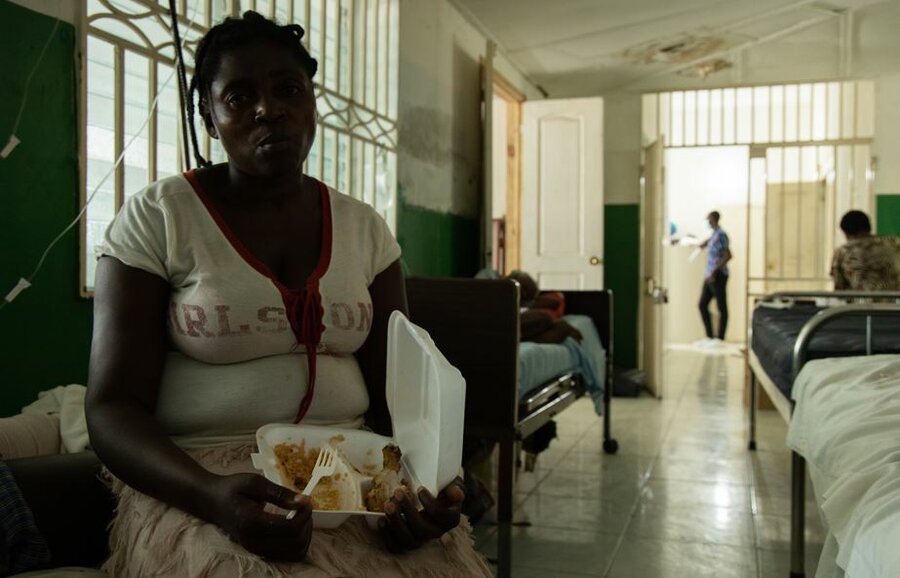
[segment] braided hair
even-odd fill
[[[222,22],[211,28],[199,42],[195,55],[195,70],[189,86],[188,98],[185,99],[189,121],[188,124],[198,166],[210,166],[211,162],[201,156],[194,122],[195,111],[194,98],[195,92],[201,101],[208,98],[209,90],[224,53],[250,43],[257,42],[269,43],[284,47],[293,52],[310,79],[315,75],[318,65],[301,42],[305,32],[301,26],[296,24],[281,25],[253,11],[245,11],[242,18],[227,17]]]

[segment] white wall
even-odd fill
[[[617,94],[604,95],[604,183],[606,204],[636,204],[640,202],[640,181],[642,141],[641,136],[641,98],[639,94],[621,93]]]
[[[473,218],[478,216],[480,207],[482,149],[481,144],[481,61],[486,51],[486,38],[447,0],[400,0],[399,132],[398,173],[399,191],[408,203],[431,210],[452,213]],[[495,69],[530,99],[541,98],[540,94],[508,61],[501,53],[495,59]]]
[[[874,185],[876,194],[900,194],[900,73],[879,78],[876,83],[876,106],[875,139],[873,145],[873,154],[878,160]]]

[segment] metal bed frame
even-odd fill
[[[497,517],[498,528],[497,577],[504,578],[511,576],[511,537],[515,495],[514,490],[517,455],[516,448],[521,441],[575,402],[585,391],[579,376],[572,373],[562,375],[529,392],[521,401],[518,393],[519,285],[511,280],[445,279],[410,277],[406,283],[411,319],[427,330],[449,362],[461,371],[467,382],[465,437],[492,440],[498,444]],[[611,433],[611,409],[613,334],[613,296],[610,290],[598,291],[564,291],[567,313],[587,315],[593,320],[607,354],[603,425],[603,451],[611,455],[618,451],[618,443]]]
[[[822,329],[837,319],[851,317],[866,317],[866,355],[872,355],[872,317],[900,317],[900,305],[885,303],[857,303],[833,306],[819,312],[804,325],[794,344],[792,364],[792,386],[809,358],[809,350],[813,337]],[[805,487],[806,471],[804,458],[792,450],[791,455],[791,543],[790,578],[805,578],[805,553]],[[768,376],[750,347],[748,361],[750,368],[750,427],[748,449],[752,451],[756,448],[757,388],[760,382],[784,420],[789,423],[795,404],[793,400],[787,399]],[[786,299],[795,300],[822,298],[834,298],[851,300],[870,299],[900,300],[900,292],[879,292],[845,291],[834,292],[812,291],[808,292],[778,292],[767,295],[756,304]]]

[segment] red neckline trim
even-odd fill
[[[194,169],[183,173],[185,177],[194,190],[220,230],[232,246],[246,262],[261,274],[269,279],[283,292],[296,292],[303,291],[304,287],[293,289],[285,285],[278,279],[267,265],[260,260],[249,250],[228,225],[197,178]],[[330,196],[327,186],[319,180],[315,179],[320,191],[322,214],[321,248],[318,263],[307,279],[305,285],[317,284],[318,280],[324,276],[330,265],[333,235]]]

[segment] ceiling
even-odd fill
[[[900,53],[900,36],[894,32],[900,25],[900,0],[495,0],[455,0],[457,6],[499,44],[501,54],[551,96],[585,96],[620,91],[660,90],[666,88],[812,80],[879,74],[884,68],[900,67],[895,56]]]

